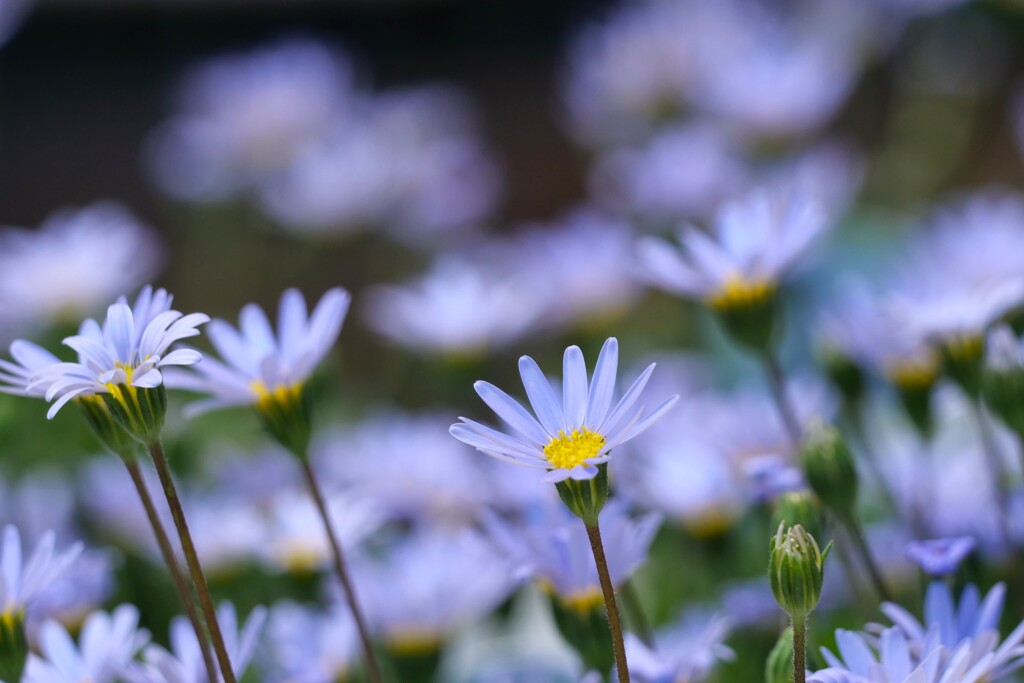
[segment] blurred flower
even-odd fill
[[[758,169],[755,182],[766,187],[779,194],[789,194],[810,199],[819,204],[827,215],[836,219],[844,215],[861,190],[866,170],[865,158],[849,145],[835,140],[817,143],[799,152]]]
[[[719,614],[690,613],[656,634],[653,646],[649,647],[633,634],[626,634],[627,657],[631,676],[640,683],[697,682],[705,679],[719,661],[732,661],[736,655],[724,642],[729,635],[732,627],[730,620]]]
[[[191,201],[219,200],[280,169],[313,144],[342,112],[351,95],[351,69],[344,59],[321,44],[305,39],[288,39],[247,52],[224,55],[199,66],[186,76],[180,95],[180,112],[154,132],[146,145],[146,160],[157,183],[169,194]]]
[[[346,233],[379,226],[403,240],[433,239],[438,232],[470,227],[484,219],[494,206],[500,184],[497,169],[476,136],[469,105],[454,89],[436,86],[362,97],[349,112],[282,172],[266,179],[259,189],[260,202],[269,215],[290,230],[311,234]]]
[[[681,229],[679,235],[680,248],[656,238],[643,238],[638,246],[640,259],[647,272],[644,277],[664,289],[703,301],[714,307],[725,307],[736,302],[766,298],[772,295],[794,263],[829,226],[819,204],[791,196],[755,192],[740,200],[724,205],[715,217],[713,237],[692,226]]]
[[[458,628],[482,618],[507,597],[513,588],[513,577],[506,560],[500,556],[476,532],[432,530],[421,532],[397,542],[382,558],[365,558],[354,567],[371,629],[397,652],[411,653],[433,650]]]
[[[531,293],[535,285],[521,277],[502,277],[465,261],[446,257],[436,262],[429,273],[414,283],[403,286],[378,286],[368,294],[367,322],[372,328],[395,343],[427,352],[455,355],[474,355],[490,348],[503,346],[520,338],[536,326],[544,312],[541,301]]]
[[[24,679],[25,683],[111,683],[122,678],[124,670],[149,639],[149,632],[139,628],[139,610],[131,605],[121,605],[111,613],[95,612],[86,618],[76,645],[68,631],[56,621],[46,621],[41,627],[38,638],[39,655],[33,654],[29,656]]]
[[[612,409],[618,363],[618,341],[610,337],[602,347],[589,388],[584,360],[579,347],[569,346],[564,353],[563,401],[559,400],[548,380],[534,360],[528,356],[521,357],[519,366],[524,386],[536,415],[536,420],[518,402],[496,386],[484,381],[475,382],[474,388],[483,400],[517,435],[512,436],[465,418],[450,428],[451,435],[486,454],[520,465],[549,470],[545,481],[558,482],[568,479],[587,480],[597,476],[598,465],[608,461],[610,450],[630,440],[650,427],[674,404],[678,396],[670,397],[649,413],[643,405],[635,406],[655,366],[651,363]]]
[[[159,645],[150,645],[143,653],[144,661],[128,668],[123,672],[124,679],[130,683],[204,683],[209,680],[195,633],[190,623],[183,617],[177,617],[170,623],[170,652]],[[218,607],[217,616],[233,671],[238,678],[242,678],[257,648],[267,614],[266,608],[257,607],[250,613],[243,626],[239,628],[235,608],[230,602],[224,602]]]
[[[490,537],[514,565],[518,574],[538,581],[564,604],[585,612],[604,601],[586,529],[564,505],[550,504],[527,511],[522,522],[511,523],[493,515],[486,518],[486,526]],[[601,530],[609,565],[608,569],[613,585],[620,586],[646,559],[649,547],[662,521],[658,513],[649,513],[635,519],[629,517],[624,504],[614,499],[608,502],[601,514]]]
[[[960,537],[910,542],[906,548],[906,555],[926,573],[934,577],[938,577],[954,573],[966,557],[974,550],[976,543],[973,537],[967,536]]]
[[[51,214],[36,231],[8,228],[0,230],[0,319],[10,319],[15,326],[34,326],[57,323],[72,323],[93,312],[124,291],[131,289],[155,274],[162,260],[161,247],[152,231],[143,225],[122,206],[111,202],[98,202],[83,208],[62,210]]]
[[[68,476],[58,470],[43,466],[27,472],[17,480],[0,481],[0,519],[18,528],[20,535],[25,543],[34,543],[51,531],[59,542],[63,544],[81,537],[81,531],[75,519],[75,496]]]
[[[311,314],[307,313],[306,302],[297,289],[285,290],[280,301],[276,334],[262,308],[252,302],[242,308],[237,329],[228,322],[218,319],[209,324],[207,334],[222,360],[206,356],[191,371],[168,374],[168,387],[211,394],[210,398],[191,404],[185,411],[193,415],[210,410],[233,406],[252,405],[260,412],[272,411],[280,404],[291,404],[299,400],[306,383],[316,367],[327,355],[337,340],[351,300],[349,293],[341,288],[334,288],[325,293]]]
[[[355,624],[349,612],[337,605],[327,612],[320,612],[290,602],[276,604],[270,611],[264,647],[260,659],[266,659],[270,672],[267,680],[294,683],[323,683],[327,681],[344,681],[358,658],[358,644]]]
[[[592,195],[622,212],[638,217],[657,226],[686,218],[705,217],[724,200],[734,195],[745,185],[749,172],[738,141],[726,131],[710,122],[692,122],[665,128],[648,140],[636,145],[618,146],[600,157],[591,175],[590,182]]]
[[[869,683],[874,680],[883,680],[895,683],[977,683],[988,678],[991,668],[991,657],[972,650],[971,642],[966,642],[951,651],[930,639],[925,650],[916,650],[899,629],[894,628],[883,631],[874,650],[870,644],[873,640],[860,634],[840,629],[836,631],[836,640],[843,661],[823,647],[822,652],[830,667],[815,673],[808,679],[808,683]]]
[[[84,547],[78,542],[58,553],[54,553],[55,536],[53,532],[45,533],[40,539],[26,561],[23,561],[22,546],[20,535],[16,527],[7,524],[3,531],[3,544],[0,550],[0,599],[2,606],[0,614],[10,615],[31,610],[36,602],[76,560]]]

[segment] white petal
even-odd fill
[[[613,399],[616,381],[618,362],[618,344],[616,338],[610,337],[604,344],[599,355],[590,387],[586,417],[587,424],[592,430],[597,428],[604,422]]]
[[[557,398],[550,384],[534,360],[528,356],[522,356],[519,362],[519,369],[526,392],[540,423],[552,438],[556,436],[559,431],[566,429],[564,414]]]
[[[587,372],[583,355],[579,347],[574,345],[567,348],[564,353],[563,360],[563,405],[564,415],[567,431],[571,431],[583,426],[586,417],[588,388],[587,383]]]

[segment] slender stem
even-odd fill
[[[1010,506],[1009,493],[1004,483],[1002,459],[989,423],[985,415],[981,397],[972,400],[971,412],[982,444],[983,451],[990,474],[997,505],[998,527],[1004,546],[1011,548],[1011,536],[1008,525],[1010,517]]]
[[[802,432],[794,409],[789,399],[786,389],[784,375],[781,365],[774,353],[769,350],[764,353],[763,360],[770,388],[775,402],[786,430],[794,446],[799,447],[802,437]]]
[[[195,632],[210,683],[217,683],[217,671],[211,652],[209,640],[196,609],[192,591],[179,566],[169,539],[157,512],[137,461],[133,458],[122,458],[135,486],[157,541],[162,556],[174,583],[188,618]]]
[[[792,623],[793,637],[793,653],[794,675],[794,683],[805,683],[806,673],[806,622],[802,620],[793,619]]]
[[[328,509],[314,473],[308,459],[300,459],[310,493],[320,513],[332,551],[334,567],[341,583],[355,621],[364,652],[364,660],[371,683],[380,683],[382,679],[378,663],[371,642],[364,615],[360,607],[353,584],[348,573],[341,546],[328,513]]]
[[[654,640],[653,631],[645,614],[637,591],[631,579],[626,579],[620,588],[619,592],[625,610],[633,627],[643,643],[649,647],[654,647]]]
[[[884,580],[867,542],[861,526],[855,519],[842,519],[843,523],[847,530],[870,575],[873,584],[882,600],[889,602],[893,602],[893,597]]]
[[[229,658],[208,586],[200,564],[195,547],[162,445],[158,440],[149,445],[149,451],[155,465],[179,536],[186,562],[198,595],[200,606],[209,629],[213,648],[225,683],[238,683]]]
[[[619,683],[629,683],[630,679],[624,644],[622,629],[613,585],[611,581],[598,523],[585,525],[591,545],[604,598],[611,635]]]

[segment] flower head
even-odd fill
[[[298,683],[319,683],[323,681],[344,681],[357,661],[358,655],[358,643],[355,623],[349,611],[345,607],[335,606],[327,612],[318,612],[291,602],[276,604],[270,611],[266,639],[272,673],[270,680],[291,681]]]
[[[23,561],[21,538],[17,528],[9,525],[3,529],[3,543],[0,549],[0,615],[22,614],[33,605],[34,600],[59,578],[71,565],[82,551],[82,545],[78,543],[59,553],[54,554],[55,536],[52,531],[44,534],[27,560]]]
[[[913,541],[906,546],[906,556],[916,564],[926,573],[934,577],[942,576],[954,573],[963,560],[974,551],[976,544],[975,538],[969,536],[921,541]]]
[[[631,676],[644,683],[700,681],[704,679],[720,661],[732,661],[735,657],[735,652],[724,643],[732,628],[732,622],[722,615],[698,612],[686,614],[680,619],[655,634],[653,646],[649,647],[633,634],[626,634],[625,643]]]
[[[609,338],[602,347],[589,387],[585,362],[580,348],[572,345],[565,350],[563,362],[564,374],[561,401],[535,361],[527,355],[520,358],[519,367],[525,389],[537,417],[530,415],[518,402],[496,386],[484,381],[475,382],[474,388],[480,396],[513,431],[510,435],[465,418],[450,427],[450,433],[456,438],[491,456],[520,465],[550,470],[546,481],[559,482],[569,479],[588,480],[598,475],[598,465],[607,462],[611,450],[646,430],[674,404],[678,396],[670,397],[650,412],[637,402],[656,365],[651,364],[612,408],[618,362],[618,344],[616,338]]]

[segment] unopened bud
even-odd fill
[[[784,521],[770,543],[769,581],[775,598],[780,607],[792,617],[795,622],[801,622],[814,610],[820,599],[822,589],[824,562],[831,548],[831,542],[822,553],[814,538],[799,525],[787,527]]]
[[[787,628],[781,635],[767,658],[765,670],[765,683],[792,683],[794,679],[793,648],[793,633],[792,628]]]
[[[823,528],[820,505],[816,497],[812,492],[804,490],[784,492],[776,501],[772,517],[772,525],[774,529],[785,521],[795,525],[801,525],[811,536],[820,536]]]
[[[842,518],[849,519],[853,517],[858,491],[858,482],[857,473],[852,453],[837,429],[823,423],[818,423],[809,429],[801,448],[801,459],[807,481],[824,505]]]

